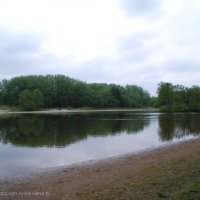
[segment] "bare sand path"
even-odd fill
[[[158,112],[158,109],[152,108],[140,108],[132,109],[128,108],[110,109],[88,109],[83,108],[83,109],[50,109],[46,110],[30,111],[16,111],[4,110],[0,110],[0,113],[1,115],[6,114],[56,114],[79,113],[85,113],[102,112]]]

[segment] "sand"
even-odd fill
[[[59,114],[76,113],[86,113],[103,112],[158,112],[158,109],[150,108],[142,108],[132,109],[128,108],[110,109],[87,109],[87,108],[85,109],[51,109],[46,110],[32,111],[16,111],[4,110],[0,110],[0,115],[9,114]]]

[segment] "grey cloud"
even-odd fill
[[[0,72],[1,76],[2,76],[9,73],[15,73],[20,72],[24,70],[28,71],[28,66],[29,68],[31,64],[34,59],[35,54],[40,52],[40,43],[38,40],[37,36],[35,36],[31,34],[24,34],[14,33],[10,31],[6,30],[1,30],[0,37],[0,46],[1,44],[0,53]]]
[[[158,12],[160,7],[161,1],[157,0],[119,0],[122,8],[127,14],[129,16],[142,16],[149,15],[153,14],[153,15]]]
[[[13,32],[9,30],[0,30],[0,79],[13,77],[14,76],[28,74],[39,74],[44,72],[48,73],[48,68],[56,68],[56,64],[59,65],[58,59],[54,56],[49,54],[43,54],[41,50],[41,43],[40,38],[37,34],[29,33],[21,33],[23,34]]]
[[[134,33],[130,35],[125,37],[121,37],[120,40],[119,45],[122,50],[123,47],[123,49],[140,47],[142,45],[144,45],[145,41],[151,40],[155,38],[156,37],[158,37],[158,35],[155,31],[149,30],[147,31],[149,32],[139,31]]]
[[[96,58],[94,59],[81,64],[77,65],[70,66],[71,70],[71,73],[72,77],[87,81],[88,82],[112,82],[113,79],[112,74],[109,68],[112,64],[112,60],[107,59],[103,58]]]
[[[148,59],[148,57],[152,55],[152,51],[154,51],[154,49],[152,49],[152,46],[147,46],[146,44],[153,40],[157,37],[157,34],[152,32],[148,33],[141,32],[137,32],[129,36],[130,37],[121,38],[119,44],[118,43],[118,48],[120,52],[120,58],[116,61],[119,63],[123,62],[124,63],[135,63],[142,62]]]
[[[176,39],[174,43],[173,41],[172,49],[170,48],[171,44],[171,40],[165,40],[158,34],[162,34],[162,29],[157,33],[153,31],[150,34],[142,32],[141,33],[133,34],[128,37],[120,39],[119,47],[120,53],[119,58],[116,60],[115,65],[118,66],[118,79],[125,84],[130,83],[142,86],[143,87],[151,92],[151,94],[156,94],[157,83],[164,81],[172,82],[174,84],[180,84],[188,86],[191,86],[195,84],[199,84],[200,64],[200,60],[198,56],[199,49],[198,40],[196,40],[197,44],[192,43],[188,43],[180,44],[179,42],[183,37],[188,39],[189,41],[191,30],[188,35],[186,34],[182,34],[177,31],[176,34],[179,34],[179,38],[178,43]]]
[[[125,59],[123,63],[122,59],[120,64],[118,60],[99,58],[91,61],[87,62],[82,65],[78,67],[76,66],[79,70],[75,70],[73,76],[74,77],[82,80],[86,80],[88,82],[101,82],[121,84],[124,85],[129,84],[133,84],[138,85],[151,92],[151,94],[154,94],[156,90],[157,86],[157,80],[161,79],[163,75],[163,71],[158,71],[157,66],[149,65],[149,67],[146,63],[140,62],[136,62],[132,61],[128,62]]]
[[[67,58],[57,58],[54,54],[46,53],[42,52],[41,47],[42,44],[40,38],[37,34],[28,34],[30,33],[22,34],[17,33],[7,30],[0,30],[0,80],[6,78],[11,78],[15,76],[33,74],[64,74],[76,78],[83,80],[86,80],[91,82],[97,80],[101,81],[105,75],[106,81],[106,73],[104,73],[103,67],[106,62],[104,59],[95,59],[86,63],[80,64],[71,64]]]
[[[200,72],[200,59],[199,61],[197,60],[192,60],[186,57],[187,58],[182,57],[182,59],[174,59],[174,58],[166,62],[165,61],[164,68],[166,70],[170,70],[172,72],[177,72],[182,73],[182,72],[186,73],[195,72],[195,73]]]
[[[12,54],[21,54],[26,53],[24,54],[31,53],[35,53],[39,51],[40,49],[40,37],[36,35],[27,33],[28,34],[22,34],[9,32],[3,31],[1,29],[0,39],[1,37],[1,52],[7,54],[7,53]]]

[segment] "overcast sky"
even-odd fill
[[[156,92],[157,84],[161,81],[166,81],[187,86],[200,85],[200,0],[194,0],[88,0],[0,0],[0,80],[5,78],[8,79],[15,76],[33,74],[62,74],[88,82],[103,82],[121,84],[136,84],[148,90],[154,95]]]

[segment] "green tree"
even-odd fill
[[[170,83],[166,83],[162,82],[158,84],[158,90],[157,88],[158,97],[158,101],[161,111],[165,111],[169,112],[173,111],[173,100],[174,102],[173,94],[174,96],[173,89],[173,85]]]
[[[85,83],[80,81],[76,83],[74,87],[73,93],[71,99],[73,108],[74,107],[80,107],[89,106],[89,102],[91,101],[90,90],[89,86]]]
[[[39,89],[35,89],[35,91],[34,89],[32,93],[33,97],[33,101],[34,101],[36,105],[36,109],[40,108],[44,106],[44,99],[43,95]]]
[[[19,106],[24,110],[31,110],[29,111],[35,110],[42,107],[43,105],[43,96],[39,89],[33,90],[33,91],[26,89],[22,91],[19,96]]]
[[[158,102],[158,98],[154,96],[153,95],[150,99],[150,106],[154,108],[158,108],[159,107]]]
[[[114,84],[96,83],[90,84],[62,75],[48,75],[44,76],[40,75],[32,75],[26,76],[15,77],[9,80],[2,80],[0,83],[0,103],[3,104],[20,106],[25,107],[24,104],[28,102],[30,104],[28,109],[34,109],[42,107],[40,103],[37,102],[37,99],[41,99],[43,106],[47,108],[54,107],[85,107],[83,106],[92,107],[144,107],[149,105],[150,101],[150,96],[148,92],[144,90],[140,87],[134,85],[122,86]],[[38,89],[42,95],[37,92],[33,95],[33,91]],[[23,96],[30,100],[28,101],[21,102],[25,98]],[[26,96],[22,92],[27,89],[29,94],[25,91]],[[30,97],[31,95],[39,98],[34,99],[34,97]]]
[[[189,109],[192,111],[200,112],[200,87],[198,86],[192,86],[192,87],[188,89],[188,97]]]
[[[184,112],[189,110],[188,103],[187,92],[187,88],[183,87],[185,86],[180,85],[177,85],[173,86],[173,110],[179,112]]]
[[[133,85],[126,85],[125,89],[126,89],[127,96],[129,101],[129,107],[133,107],[137,108],[140,107],[144,107],[149,106],[150,102],[150,95],[147,91],[143,90],[143,88]]]

